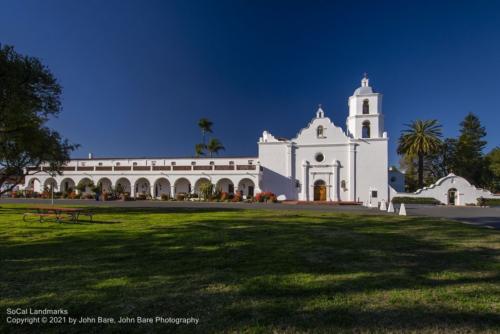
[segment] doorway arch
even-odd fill
[[[314,184],[314,201],[326,201],[327,194],[326,185],[325,181],[321,180],[317,180]]]
[[[450,188],[448,191],[447,195],[448,201],[447,205],[458,205],[458,193],[456,188]]]
[[[135,183],[134,188],[135,186],[135,191],[134,193],[137,198],[138,195],[142,195],[150,198],[151,194],[151,189],[149,180],[143,177],[138,179]]]
[[[69,178],[66,178],[61,181],[60,189],[64,192],[71,192],[75,190],[76,186],[76,185],[73,179]]]
[[[238,184],[238,191],[242,194],[244,198],[252,198],[255,194],[254,195],[255,190],[255,186],[254,182],[250,179],[249,178],[245,178],[241,180],[240,180]]]
[[[112,190],[112,183],[110,179],[106,177],[104,177],[98,180],[97,184],[101,189],[102,192],[105,192],[110,193]]]
[[[154,184],[154,197],[169,196],[171,195],[171,186],[169,180],[166,178],[162,177],[162,178],[157,179]]]

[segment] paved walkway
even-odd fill
[[[486,227],[497,229],[500,229],[500,207],[480,208],[482,207],[444,206],[435,206],[413,205],[407,205],[407,211],[408,215],[427,216],[438,217],[461,221],[471,224]]]
[[[370,209],[362,206],[348,205],[344,206],[332,205],[302,204],[274,204],[252,203],[233,203],[193,202],[185,201],[181,202],[171,201],[105,201],[107,202],[88,200],[55,200],[55,204],[60,205],[82,205],[99,206],[122,207],[136,207],[181,208],[226,209],[230,210],[247,209],[280,210],[302,210],[328,212],[351,212],[367,214],[388,214],[375,209]],[[485,208],[473,207],[459,207],[437,206],[415,205],[407,205],[407,214],[413,216],[429,216],[456,220],[475,225],[496,229],[500,229],[500,207]],[[1,198],[0,203],[19,203],[40,205],[45,204],[49,204],[51,200],[35,199],[15,199]]]

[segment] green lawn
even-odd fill
[[[500,331],[500,267],[499,262],[500,234],[494,231],[439,219],[287,211],[191,210],[96,208],[95,223],[69,224],[22,222],[23,206],[0,204],[0,308],[4,315],[0,333],[15,328],[5,323],[7,307],[67,308],[71,316],[81,315],[119,317],[155,316],[194,317],[201,319],[199,325],[145,325],[141,327],[132,325],[86,325],[45,327],[60,332],[89,332],[105,329],[117,332],[129,331],[234,332],[353,332],[419,331],[435,332]],[[17,331],[31,332],[40,327],[16,326]]]

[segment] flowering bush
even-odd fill
[[[78,194],[74,191],[71,192],[67,194],[69,195],[67,197],[70,199],[78,199],[82,196],[79,194]]]
[[[233,202],[238,202],[242,201],[243,198],[240,192],[236,192],[238,193],[234,194],[233,198],[230,200]]]
[[[225,201],[229,200],[229,194],[226,192],[221,192],[220,195],[220,201]]]
[[[277,198],[275,194],[271,192],[263,192],[256,194],[254,198],[255,198],[255,201],[260,202],[277,202]]]

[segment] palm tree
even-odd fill
[[[221,150],[225,150],[225,148],[219,140],[215,138],[212,138],[209,142],[206,147],[207,147],[208,152],[210,152],[210,157],[212,157],[214,153],[217,154]]]
[[[206,145],[200,143],[195,145],[195,149],[196,157],[199,157],[205,155],[205,153]]]
[[[198,127],[201,129],[202,133],[202,144],[204,145],[206,144],[205,137],[206,133],[212,133],[212,130],[213,122],[212,122],[206,118],[201,118],[198,122]]]
[[[413,122],[410,124],[406,124],[407,129],[403,130],[400,137],[397,152],[406,156],[414,157],[418,157],[418,187],[423,188],[424,157],[437,151],[442,145],[441,139],[442,134],[441,129],[442,127],[437,120],[418,120]]]

